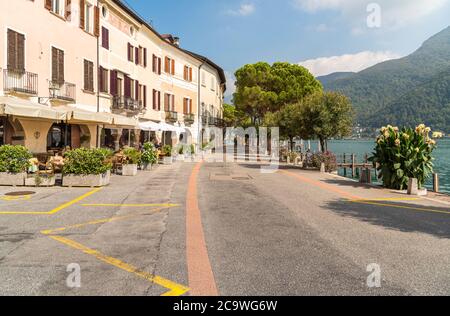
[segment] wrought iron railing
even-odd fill
[[[188,124],[193,124],[195,121],[195,114],[189,113],[185,113],[184,116],[184,122]]]
[[[137,100],[132,99],[132,98],[121,96],[115,96],[113,99],[113,107],[112,105],[113,110],[123,110],[133,112],[138,112],[142,110],[143,108],[142,103]]]
[[[166,115],[166,120],[170,122],[177,122],[178,120],[178,113],[174,111],[166,111],[168,110],[165,111]]]
[[[59,83],[59,82],[50,81],[49,87],[50,97],[50,98],[55,99],[66,101],[75,101],[76,99],[76,85],[68,82]]]
[[[29,94],[34,95],[38,95],[38,75],[30,72],[13,70],[7,69],[3,69],[3,90],[6,92],[12,92]]]

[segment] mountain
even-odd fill
[[[326,90],[340,91],[350,97],[356,111],[358,123],[364,126],[377,127],[391,123],[400,122],[405,125],[414,125],[418,122],[424,123],[434,128],[450,132],[450,124],[448,117],[441,117],[449,112],[442,113],[448,103],[448,93],[441,91],[447,87],[449,79],[447,69],[450,69],[450,26],[427,40],[419,49],[409,56],[400,59],[383,62],[358,73],[345,75],[333,74],[321,79]]]
[[[341,79],[345,79],[350,77],[356,73],[352,72],[337,72],[328,75],[317,77],[317,78],[323,85],[327,85],[334,81]]]

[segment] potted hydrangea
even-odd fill
[[[7,186],[24,186],[27,175],[27,170],[30,165],[30,159],[32,158],[32,154],[25,147],[21,146],[4,145],[0,147],[0,185]]]

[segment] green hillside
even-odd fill
[[[358,121],[361,125],[376,127],[389,123],[390,120],[400,122],[407,125],[413,125],[420,120],[427,119],[426,124],[450,131],[450,125],[447,118],[438,117],[447,115],[441,112],[448,103],[448,94],[441,91],[448,83],[449,78],[445,70],[450,68],[450,26],[425,42],[420,49],[406,57],[381,63],[358,73],[334,80],[330,80],[330,76],[335,76],[335,74],[320,78],[326,90],[340,91],[350,97],[356,110]],[[434,114],[425,116],[424,110]],[[398,117],[402,112],[406,117]]]

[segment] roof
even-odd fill
[[[141,23],[145,26],[164,42],[178,50],[187,54],[203,62],[208,64],[217,70],[219,74],[220,78],[225,90],[226,90],[226,79],[224,71],[222,68],[208,58],[193,52],[183,49],[177,45],[173,44],[173,42],[167,40],[167,36],[173,37],[169,34],[162,35],[155,30],[150,24],[135,11],[131,8],[125,3],[120,0],[111,0],[117,5],[140,23]]]

